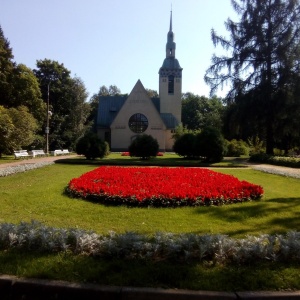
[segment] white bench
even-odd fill
[[[70,154],[69,150],[67,149],[63,149],[63,154],[66,155]]]
[[[18,150],[14,151],[14,153],[15,159],[20,158],[28,158],[32,156],[26,151],[28,150]]]
[[[33,157],[41,156],[45,156],[47,154],[43,151],[45,150],[33,150],[29,152],[32,156]]]
[[[53,150],[55,151],[51,151],[51,155],[55,156],[62,155],[63,155],[63,151],[61,150]]]
[[[65,149],[61,150],[57,150],[51,151],[51,155],[55,156],[62,155],[66,155],[70,154],[69,150],[68,149]]]

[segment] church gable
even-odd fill
[[[143,133],[152,129],[165,129],[165,125],[158,111],[156,106],[153,101],[148,95],[145,89],[140,80],[138,80],[136,84],[132,90],[130,94],[117,114],[110,126],[112,130],[120,128],[131,128],[130,120],[136,121],[138,122],[140,118],[141,123],[144,122],[144,129],[139,130],[132,127],[134,133]],[[145,128],[146,122],[148,125],[146,129]],[[136,118],[134,116],[137,114]]]

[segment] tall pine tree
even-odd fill
[[[220,44],[230,54],[226,56],[213,56],[212,63],[205,76],[205,80],[211,87],[211,92],[213,93],[228,80],[232,87],[227,96],[228,104],[234,103],[248,111],[253,121],[259,116],[262,130],[266,143],[266,152],[272,155],[275,142],[278,137],[277,132],[282,116],[294,106],[300,106],[295,83],[299,79],[300,69],[300,50],[299,46],[300,34],[300,9],[298,0],[231,0],[233,7],[240,17],[239,21],[235,22],[230,19],[225,23],[226,27],[230,34],[229,40],[219,35],[212,29],[212,38],[214,45]],[[290,122],[295,120],[285,118],[287,128],[290,127]],[[244,105],[247,100],[249,105]],[[288,104],[293,101],[293,105]]]

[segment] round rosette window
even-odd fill
[[[148,127],[148,120],[145,115],[138,113],[133,115],[132,115],[129,120],[129,128],[135,133],[141,133],[145,132]]]

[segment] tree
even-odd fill
[[[27,107],[29,111],[38,121],[40,126],[45,119],[46,108],[41,98],[41,94],[38,82],[31,69],[22,64],[17,65],[13,60],[12,50],[9,46],[9,43],[5,37],[0,26],[0,104],[7,108],[13,107],[17,107],[22,105]]]
[[[253,104],[252,110],[261,116],[261,122],[263,126],[263,132],[266,142],[266,152],[272,155],[276,137],[276,122],[282,113],[281,108],[285,109],[288,95],[292,96],[299,107],[299,97],[296,97],[293,83],[298,76],[300,69],[300,47],[299,43],[300,35],[300,9],[298,0],[231,0],[233,7],[240,17],[240,22],[235,22],[229,19],[225,24],[230,34],[230,40],[220,36],[212,29],[212,39],[215,46],[219,44],[231,54],[227,56],[213,56],[212,63],[205,76],[205,80],[211,87],[211,93],[228,81],[232,84],[227,96],[228,105],[234,103],[239,104],[239,99],[250,98]]]
[[[15,67],[13,75],[13,90],[11,98],[9,107],[17,107],[21,105],[26,106],[30,112],[38,122],[41,127],[46,118],[46,105],[43,101],[38,81],[31,69],[22,64],[20,64]]]
[[[139,157],[143,159],[148,159],[151,157],[156,157],[159,150],[159,145],[156,139],[151,136],[152,135],[142,134],[144,135],[137,136],[132,142],[129,147],[129,151],[131,156]]]
[[[150,98],[154,98],[159,97],[159,96],[156,90],[148,89],[146,89],[147,93]]]
[[[2,29],[0,25],[0,105],[6,106],[6,105],[9,101],[10,100],[13,88],[12,85],[12,76],[15,65],[13,61],[13,55],[11,47],[10,49],[10,44],[9,42],[5,37]]]
[[[3,153],[8,154],[9,154],[11,150],[10,144],[10,140],[12,133],[14,129],[14,125],[13,124],[10,116],[8,111],[9,110],[0,105],[0,142],[1,140],[0,147],[0,158],[1,158]]]
[[[202,129],[208,126],[213,126],[221,130],[222,126],[222,121],[224,108],[220,99],[216,97],[210,99],[202,96],[195,95],[191,93],[187,93],[183,95],[182,106],[182,121],[183,125],[192,130],[197,130]]]
[[[28,108],[24,106],[21,106],[17,108],[11,108],[7,109],[0,105],[0,137],[1,141],[0,150],[0,154],[5,153],[9,154],[13,151],[29,145],[34,141],[36,132],[38,127],[37,123],[34,117],[28,112]]]
[[[108,91],[109,91],[109,95],[112,96],[119,95],[121,94],[121,90],[115,85],[110,85]]]
[[[69,148],[75,148],[76,142],[85,132],[89,127],[85,124],[89,114],[90,110],[90,105],[86,101],[88,94],[84,85],[83,81],[79,78],[76,77],[72,79],[73,87],[71,93],[71,108],[68,115],[66,117],[65,121],[62,126],[62,138],[69,146]]]
[[[82,131],[88,115],[88,105],[85,105],[87,94],[84,84],[79,78],[72,78],[70,74],[71,72],[58,62],[46,59],[37,61],[37,69],[34,70],[35,75],[39,81],[44,101],[47,102],[49,98],[50,110],[52,114],[50,122],[50,148],[54,149],[61,148],[71,148],[75,147],[76,140],[82,135]]]

